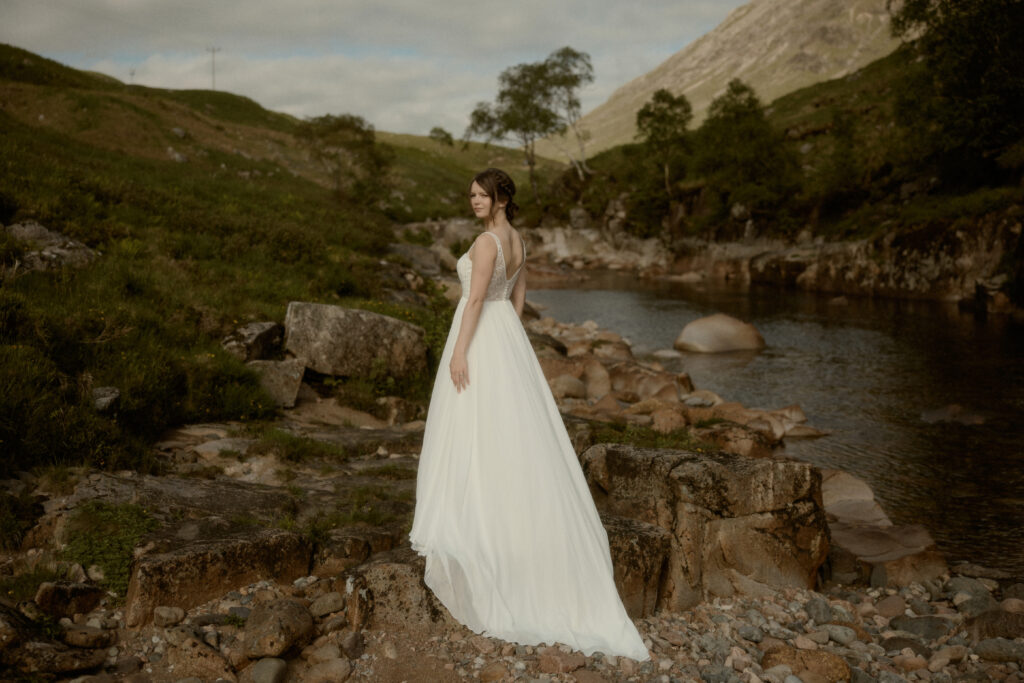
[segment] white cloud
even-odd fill
[[[134,67],[134,82],[160,87],[201,88],[210,87],[210,46],[217,46],[217,87],[251,97],[268,108],[303,116],[348,112],[364,116],[380,130],[421,133],[438,124],[460,135],[474,103],[493,99],[500,70],[519,62],[539,60],[565,44],[592,55],[596,82],[581,94],[585,110],[598,105],[626,81],[647,71],[719,23],[739,0],[647,0],[643,2],[522,0],[516,3],[476,1],[368,0],[247,0],[57,0],[0,0],[0,39],[77,67],[100,71],[127,81]]]

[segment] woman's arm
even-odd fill
[[[469,297],[463,311],[459,333],[456,340],[450,364],[450,369],[452,380],[458,392],[469,385],[468,369],[466,353],[475,331],[482,309],[488,285],[494,270],[497,253],[497,247],[492,238],[483,238],[482,233],[476,240],[472,249],[471,259],[473,263]]]

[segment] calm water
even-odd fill
[[[784,453],[822,466],[840,468],[866,479],[894,523],[923,523],[951,560],[967,560],[1024,574],[1024,328],[1001,318],[978,319],[952,305],[928,302],[850,298],[847,306],[829,305],[830,296],[758,288],[747,290],[661,283],[643,283],[622,274],[606,273],[572,289],[530,290],[528,298],[558,320],[578,323],[590,319],[627,337],[638,357],[670,347],[686,322],[720,311],[755,324],[769,345],[760,353],[687,354],[679,361],[665,362],[668,369],[688,371],[696,386],[752,407],[773,409],[796,403],[806,411],[810,425],[832,432],[827,438],[788,441]],[[983,423],[928,422],[929,413],[954,404]]]

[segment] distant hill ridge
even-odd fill
[[[582,126],[592,134],[587,154],[593,154],[613,146],[633,141],[635,133],[635,114],[658,89],[665,88],[676,94],[685,94],[694,107],[694,126],[702,121],[712,100],[723,92],[730,79],[739,78],[753,87],[766,104],[785,94],[812,84],[850,74],[865,65],[892,52],[900,42],[891,36],[886,0],[754,0],[733,10],[719,26],[673,55],[652,71],[622,86],[603,104],[583,117]],[[561,158],[553,144],[538,145],[538,152],[553,158]]]

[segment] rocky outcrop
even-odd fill
[[[266,359],[279,350],[283,339],[284,329],[279,323],[266,321],[250,323],[237,329],[230,335],[222,340],[221,347],[242,361],[250,361]]]
[[[661,577],[667,562],[670,545],[670,534],[661,527],[625,517],[601,513],[601,519],[608,536],[616,587],[627,613],[634,618],[649,616],[656,611]]]
[[[828,532],[821,498],[820,477],[811,465],[787,460],[749,458],[731,454],[707,454],[673,450],[645,449],[616,444],[599,444],[582,453],[581,463],[599,509],[659,526],[671,534],[668,567],[660,589],[658,609],[686,609],[705,598],[757,591],[763,585],[811,587],[828,551]]]
[[[399,379],[414,376],[425,371],[427,366],[427,349],[422,328],[393,318],[368,311],[315,303],[291,302],[287,307],[285,326],[286,330],[285,349],[303,362],[305,366],[319,373],[338,376],[370,378],[383,375],[389,375]]]
[[[827,573],[837,580],[848,582],[867,580],[873,585],[897,587],[934,580],[948,572],[946,562],[926,528],[921,525],[894,525],[879,505],[867,483],[852,474],[837,470],[825,469],[822,473],[823,500],[833,543],[830,553]]]
[[[278,529],[250,528],[217,532],[213,524],[206,524],[201,536],[182,542],[180,528],[165,531],[138,550],[132,564],[125,609],[126,621],[129,626],[138,626],[151,619],[155,608],[160,605],[187,608],[200,604],[237,586],[267,578],[288,581],[308,573],[311,553],[308,541],[296,533]]]
[[[991,311],[1011,311],[1012,304],[1005,290],[1007,277],[1000,273],[1021,238],[1023,211],[1019,206],[973,220],[969,228],[937,222],[911,230],[889,231],[875,238],[845,242],[826,242],[820,238],[793,244],[764,239],[742,243],[712,243],[696,240],[683,240],[686,254],[677,258],[671,269],[675,273],[710,279],[723,279],[741,283],[760,283],[805,290],[846,294],[903,297],[976,302]]]
[[[6,231],[9,236],[28,247],[23,255],[22,268],[31,271],[41,271],[58,269],[64,267],[83,267],[98,257],[98,253],[82,243],[51,230],[34,221],[29,221],[0,228]]]
[[[765,342],[758,330],[752,325],[725,314],[718,313],[691,321],[683,329],[674,343],[674,347],[682,351],[705,353],[716,353],[734,351],[755,350],[764,348]]]
[[[652,269],[663,270],[671,264],[671,255],[657,238],[642,239],[620,232],[559,227],[547,228],[534,228],[523,235],[528,239],[527,249],[529,257],[536,262],[543,259],[555,264],[564,264],[575,269],[590,268],[603,268],[613,270],[643,271]]]

